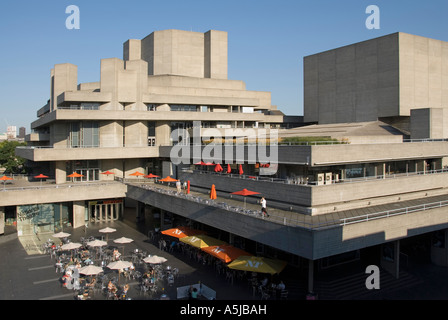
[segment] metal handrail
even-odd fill
[[[0,184],[0,188],[0,192],[12,191],[23,190],[46,189],[59,189],[77,187],[93,186],[115,184],[117,183],[113,181],[106,181],[102,180],[104,181],[95,181],[91,182],[87,181],[82,181],[75,183],[54,184],[50,185],[46,184],[30,186],[12,187],[7,187],[5,188],[1,187],[2,184]]]
[[[401,208],[377,212],[353,217],[337,219],[324,222],[307,222],[289,218],[276,216],[271,214],[269,221],[285,225],[308,229],[309,230],[319,230],[343,226],[377,219],[386,218],[398,215],[448,206],[448,200],[435,202],[402,208]],[[177,192],[173,190],[167,190],[147,185],[139,185],[133,184],[133,186],[139,187],[148,190],[173,196],[181,197],[187,200],[192,201],[219,208],[229,211],[252,216],[261,219],[257,214],[259,210],[248,209],[233,205],[229,205],[224,202],[217,202],[199,197]]]
[[[414,212],[421,211],[448,206],[448,200],[443,200],[445,201],[441,201],[430,203],[418,205],[408,207],[389,210],[372,213],[367,214],[353,217],[345,218],[340,219],[342,226],[360,222],[373,220],[381,218],[389,217],[397,215],[406,214]]]

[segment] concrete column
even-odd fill
[[[57,184],[61,184],[66,183],[66,177],[67,175],[65,161],[56,161],[55,166],[55,183]]]
[[[155,131],[156,141],[156,145],[160,146],[161,145],[170,145],[170,139],[171,131],[170,122],[168,121],[156,121]]]
[[[397,279],[399,278],[400,263],[400,244],[399,239],[391,243],[387,243],[382,245],[381,260],[381,267],[385,270],[391,274]]]
[[[442,238],[438,241],[433,243],[430,250],[431,252],[431,262],[435,264],[436,265],[446,267],[448,266],[448,229],[440,230]]]
[[[0,207],[0,235],[3,235],[4,234],[5,224],[5,218],[4,207]]]
[[[125,133],[125,147],[144,147],[148,145],[147,136],[148,138],[148,128],[145,122],[139,121],[133,121],[129,120],[125,122],[125,126],[123,129]]]
[[[167,161],[163,161],[162,164],[162,173],[163,177],[169,176],[173,175],[173,164],[171,162]]]
[[[314,291],[314,260],[309,260],[308,269],[308,291],[309,293],[313,293]]]
[[[85,226],[85,206],[84,201],[73,201],[73,227],[74,229]]]
[[[230,233],[229,234],[229,244],[234,244],[234,234]]]
[[[109,217],[109,208],[108,204],[103,204],[101,205],[104,210],[105,221],[109,221],[110,220]]]

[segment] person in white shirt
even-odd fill
[[[269,214],[267,212],[266,200],[263,196],[260,201],[262,209],[261,207],[261,209],[262,215],[266,217],[269,217]]]

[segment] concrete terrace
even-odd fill
[[[209,189],[192,187],[190,195],[178,194],[174,187],[141,179],[135,179],[122,183],[117,181],[81,182],[57,185],[49,183],[31,182],[13,180],[13,184],[8,184],[0,191],[2,195],[0,205],[15,205],[4,202],[13,200],[17,203],[16,191],[27,192],[32,196],[28,204],[36,203],[35,197],[40,197],[38,202],[45,203],[44,199],[38,194],[47,194],[48,202],[61,201],[79,201],[79,199],[98,199],[116,197],[125,197],[137,201],[138,204],[149,205],[248,239],[273,247],[290,254],[313,260],[384,243],[390,241],[441,229],[448,225],[448,219],[444,213],[448,200],[448,195],[429,196],[411,200],[399,200],[385,204],[368,206],[358,209],[344,210],[313,216],[278,207],[267,197],[269,218],[261,218],[258,197],[246,197],[246,205],[242,196],[232,196],[227,192],[217,190],[218,199],[209,200]],[[401,218],[404,214],[407,218],[405,224]],[[49,193],[48,187],[55,191]]]

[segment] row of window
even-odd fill
[[[254,113],[254,107],[226,106],[204,106],[196,105],[174,104],[170,104],[170,110],[173,111],[202,112],[211,112],[215,108],[228,110],[230,108],[231,113]],[[100,110],[100,103],[92,102],[85,102],[79,103],[73,102],[63,106],[57,107],[61,109],[80,110]],[[147,108],[147,111],[156,111],[157,104],[146,104]]]

